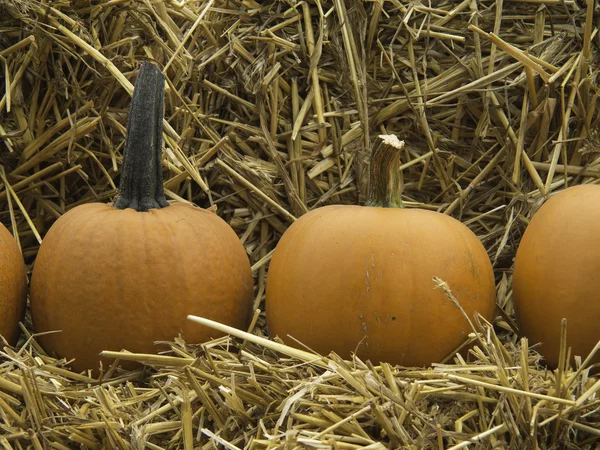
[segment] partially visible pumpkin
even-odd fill
[[[433,277],[439,277],[446,281],[470,318],[477,312],[489,320],[493,319],[495,308],[495,283],[491,263],[484,247],[466,225],[446,215],[422,209],[403,209],[398,183],[399,157],[404,144],[394,136],[379,136],[373,151],[371,165],[371,182],[368,206],[347,206],[337,205],[318,208],[302,216],[284,233],[275,250],[268,272],[266,296],[266,310],[269,333],[282,339],[290,345],[299,345],[297,341],[323,354],[333,351],[345,357],[356,351],[358,356],[377,362],[383,361],[408,366],[422,366],[441,361],[466,340],[471,329],[463,314],[434,286]]]
[[[20,333],[19,322],[23,320],[25,313],[27,289],[27,283],[25,267],[22,254],[16,242],[10,232],[0,223],[0,335],[11,345],[15,345],[18,339]]]
[[[181,332],[188,343],[199,343],[221,335],[206,327],[199,327],[186,320],[188,314],[200,315],[239,328],[247,327],[250,317],[253,289],[249,260],[240,240],[228,224],[216,215],[198,207],[182,202],[168,203],[164,197],[161,166],[164,77],[156,66],[144,62],[138,75],[130,111],[119,194],[114,205],[94,203],[78,206],[58,219],[44,238],[35,263],[31,288],[31,307],[34,326],[37,333],[58,330],[62,331],[39,337],[45,349],[67,359],[75,358],[71,367],[77,371],[98,369],[100,351],[126,349],[132,352],[151,353],[160,349],[154,342],[172,340]]]
[[[600,185],[579,185],[564,190],[548,199],[532,218],[521,240],[515,259],[513,283],[513,299],[516,317],[521,334],[528,337],[530,344],[541,343],[539,350],[548,365],[554,368],[558,366],[561,336],[561,320],[567,318],[567,346],[571,347],[573,356],[578,355],[585,359],[600,339]],[[593,361],[600,364],[600,352]]]

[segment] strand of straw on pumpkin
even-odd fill
[[[161,366],[169,366],[184,367],[191,363],[194,359],[190,357],[178,357],[159,355],[152,354],[134,353],[123,351],[102,351],[99,356],[114,359],[118,359],[128,361],[142,361],[146,363]]]
[[[188,320],[192,321],[197,323],[234,336],[265,347],[271,350],[285,354],[289,356],[297,358],[308,363],[313,363],[325,368],[329,368],[319,355],[278,343],[267,339],[212,320],[192,315],[187,315]]]
[[[328,366],[319,355],[278,343],[270,340],[211,320],[196,316],[188,315],[188,320],[198,323],[256,344],[261,345],[274,351],[282,353],[309,363],[313,363],[328,369]],[[186,366],[194,359],[150,354],[141,354],[122,351],[101,351],[100,356],[108,358],[118,359],[132,361],[142,361],[158,365]]]

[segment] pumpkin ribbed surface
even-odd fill
[[[538,349],[552,368],[558,365],[561,334],[561,320],[567,318],[567,346],[572,347],[572,355],[587,356],[600,339],[600,250],[600,186],[590,185],[581,185],[569,188],[552,197],[535,213],[522,238],[516,255],[513,284],[513,299],[515,311],[521,334],[528,337],[530,344],[542,343]],[[600,354],[594,360],[600,363]]]
[[[15,240],[8,230],[0,223],[0,334],[7,340],[10,345],[15,345],[20,334],[19,321],[23,320],[25,312],[27,289],[27,283],[26,274],[23,257]]]
[[[465,341],[471,330],[464,316],[434,285],[432,277],[439,277],[446,281],[466,312],[472,317],[475,310],[491,321],[495,307],[495,288],[493,271],[487,253],[477,238],[467,227],[451,217],[426,210],[353,206],[327,206],[315,210],[303,216],[287,230],[275,250],[268,274],[266,306],[269,332],[273,336],[277,335],[290,345],[297,345],[292,337],[321,353],[327,354],[332,350],[346,358],[356,350],[361,358],[413,366],[420,366],[440,361]]]
[[[31,297],[33,321],[37,332],[63,330],[59,333],[45,335],[40,338],[45,349],[66,358],[77,358],[72,366],[77,370],[97,368],[99,351],[127,349],[132,352],[151,353],[158,351],[153,341],[172,340],[181,332],[189,343],[203,342],[218,335],[213,330],[190,323],[186,318],[189,313],[205,317],[240,328],[247,326],[252,302],[252,280],[248,258],[236,234],[221,218],[203,209],[182,203],[174,203],[168,207],[140,213],[132,209],[118,210],[106,204],[85,204],[67,213],[56,222],[46,236],[37,258],[31,288]]]

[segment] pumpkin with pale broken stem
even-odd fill
[[[356,351],[360,358],[409,366],[422,366],[441,361],[466,341],[472,330],[462,311],[445,297],[444,293],[434,286],[433,278],[438,277],[446,282],[468,316],[473,318],[476,312],[492,321],[495,309],[495,285],[493,269],[485,248],[467,226],[447,215],[422,209],[403,209],[399,179],[399,161],[404,143],[394,136],[378,136],[372,153],[369,201],[366,206],[335,205],[318,208],[304,215],[285,232],[276,248],[269,268],[266,293],[266,311],[269,334],[282,338],[289,345],[304,345],[322,354],[333,351],[346,358]]]
[[[91,203],[76,207],[57,220],[44,239],[35,262],[31,290],[32,319],[36,332],[60,331],[39,336],[45,350],[74,361],[71,366],[77,371],[98,369],[100,351],[125,349],[137,353],[150,353],[160,349],[154,342],[174,340],[180,332],[188,343],[199,343],[221,335],[206,327],[197,327],[185,320],[190,313],[208,317],[241,329],[249,324],[253,290],[251,270],[246,251],[232,228],[218,216],[201,208],[182,202],[167,202],[164,196],[161,167],[164,76],[154,64],[144,63],[139,72],[130,109],[119,194],[114,204]]]

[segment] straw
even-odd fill
[[[239,331],[201,318],[197,326],[211,326],[227,335],[209,342],[191,345],[175,335],[162,354],[140,354],[130,349],[105,349],[104,355],[115,360],[99,380],[69,370],[69,362],[44,353],[28,315],[17,347],[5,347],[0,356],[0,443],[3,448],[301,448],[596,448],[600,440],[600,385],[594,369],[598,348],[574,361],[565,345],[560,371],[545,369],[536,342],[518,336],[512,300],[513,261],[520,238],[533,215],[549,196],[570,185],[600,183],[600,96],[597,91],[600,60],[595,3],[560,0],[427,2],[324,0],[297,2],[204,0],[196,2],[122,1],[41,3],[31,0],[0,0],[0,219],[19,243],[30,275],[41,241],[57,218],[81,204],[115,200],[131,95],[141,61],[152,60],[166,76],[163,171],[168,198],[192,203],[215,212],[234,229],[246,249],[255,283],[252,329]],[[269,264],[281,235],[311,209],[333,204],[359,205],[366,199],[369,154],[376,136],[390,133],[406,143],[400,162],[403,205],[446,213],[465,223],[486,247],[496,273],[498,314],[492,325],[475,321],[463,348],[440,364],[423,368],[394,367],[339,355],[314,355],[302,343],[290,348],[268,337],[265,301]],[[139,362],[138,370],[123,371],[119,361]]]

